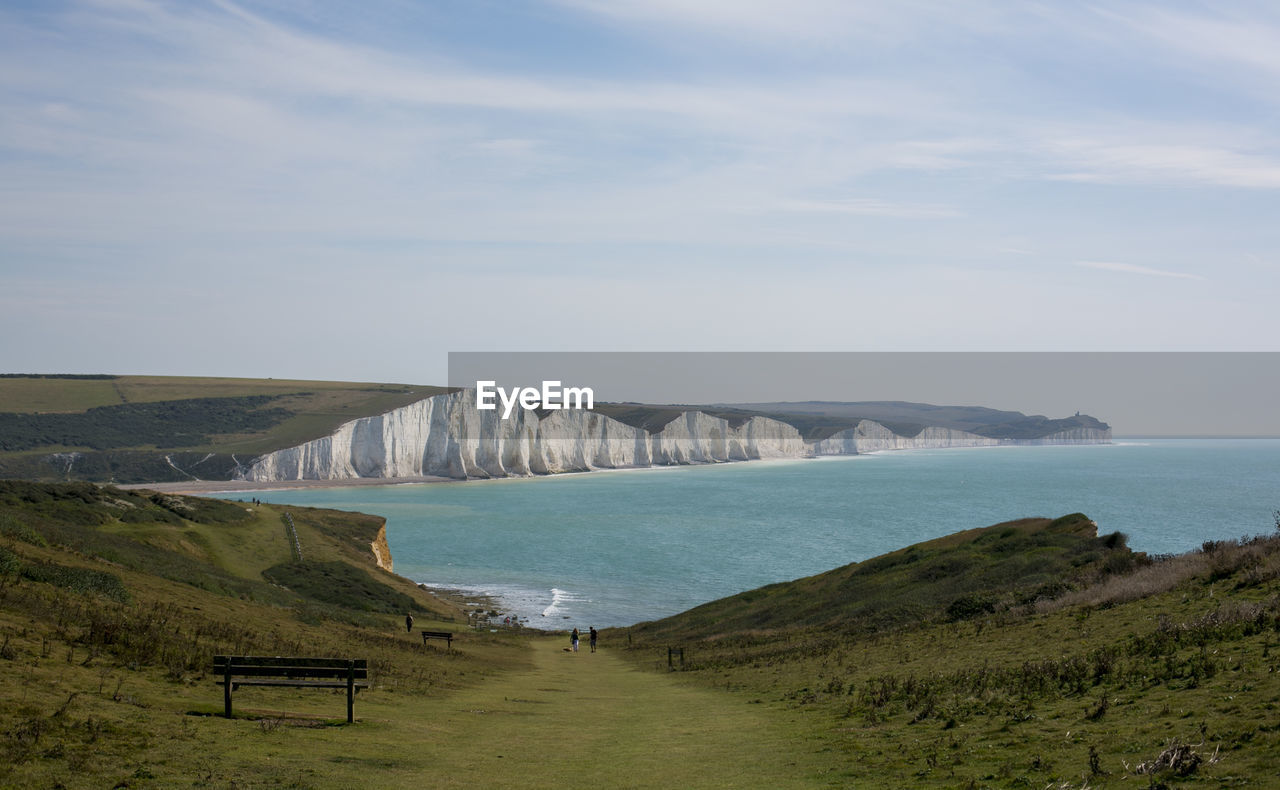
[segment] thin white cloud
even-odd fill
[[[592,14],[626,23],[644,23],[685,30],[694,29],[719,35],[748,33],[756,36],[779,37],[825,38],[870,16],[867,6],[835,0],[792,0],[786,3],[775,0],[701,0],[695,3],[684,0],[558,0],[563,4]]]
[[[560,5],[632,27],[639,25],[661,30],[666,36],[695,34],[714,39],[730,39],[770,48],[792,47],[799,42],[822,46],[847,46],[853,43],[895,46],[920,36],[924,30],[942,30],[954,35],[960,30],[1000,28],[1008,10],[977,0],[962,5],[934,0],[898,0],[893,3],[870,3],[842,0],[634,0],[552,0]]]
[[[1106,140],[1076,138],[1051,141],[1046,148],[1070,169],[1051,174],[1049,178],[1056,180],[1101,183],[1196,184],[1259,189],[1280,189],[1280,158],[1271,153],[1250,152],[1197,144],[1125,143]]]
[[[1275,5],[1266,3],[1249,6],[1241,3],[1218,4],[1215,14],[1191,14],[1169,9],[1161,5],[1141,6],[1124,11],[1112,9],[1098,10],[1106,17],[1123,24],[1140,34],[1165,45],[1181,54],[1218,62],[1239,64],[1263,73],[1273,80],[1280,75],[1280,17],[1275,16]],[[1249,19],[1241,18],[1240,13],[1248,13]]]
[[[786,211],[831,214],[843,214],[882,217],[921,219],[957,218],[964,215],[959,210],[945,205],[903,203],[867,198],[855,198],[842,200],[791,200],[780,203],[779,208]]]
[[[1076,261],[1075,265],[1088,268],[1132,274],[1170,278],[1196,280],[1204,280],[1205,278],[1199,275],[1187,273],[1162,270],[1138,265],[1119,262],[1089,261]]]

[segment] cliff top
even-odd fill
[[[728,420],[734,427],[756,416],[767,417],[792,425],[806,441],[818,441],[855,426],[862,420],[872,420],[901,436],[913,437],[927,427],[939,427],[965,431],[996,439],[1031,440],[1074,428],[1109,429],[1107,424],[1090,416],[1081,414],[1059,419],[983,407],[947,406],[920,403],[881,401],[850,402],[809,401],[694,405],[656,405],[632,403],[597,404],[596,410],[624,423],[651,431],[658,430],[685,411],[699,411]]]

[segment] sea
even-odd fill
[[[600,471],[533,478],[252,492],[265,502],[357,511],[385,516],[395,572],[417,582],[488,598],[500,612],[534,628],[553,629],[624,626],[677,613],[709,601],[771,583],[797,579],[962,530],[1030,516],[1056,517],[1080,511],[1097,522],[1099,533],[1125,532],[1133,549],[1154,554],[1182,553],[1214,540],[1273,532],[1280,503],[1280,439],[1133,439],[1105,445],[1009,447],[895,451],[856,456]]]

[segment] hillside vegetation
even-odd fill
[[[373,516],[290,507],[303,557],[298,557],[281,508],[90,485],[1,482],[0,487],[0,666],[9,681],[0,692],[0,786],[21,788],[472,787],[560,788],[591,776],[603,786],[1053,788],[1270,786],[1280,745],[1280,534],[1209,543],[1183,556],[1149,557],[1129,551],[1122,534],[1099,535],[1087,516],[1029,519],[962,532],[819,575],[742,594],[660,621],[603,632],[599,653],[567,653],[564,635],[537,637],[522,629],[467,630],[453,605],[376,566],[370,544],[380,540],[384,522]],[[215,653],[360,657],[370,660],[374,686],[357,697],[355,725],[346,726],[343,694],[311,689],[240,689],[234,720],[224,720],[210,660]],[[406,610],[421,628],[455,632],[453,648],[405,632]]]
[[[733,596],[667,619],[605,634],[608,639],[626,641],[632,660],[737,695],[744,703],[777,706],[801,718],[830,757],[830,768],[850,786],[1052,788],[1211,786],[1270,786],[1280,747],[1280,654],[1280,533],[1205,544],[1199,551],[1167,558],[1131,553],[1121,533],[1098,537],[1089,519],[1077,514],[1054,520],[1025,520],[952,535],[809,578]]]
[[[210,776],[208,786],[223,787],[271,778],[262,744],[241,741],[249,731],[202,723],[221,710],[221,693],[210,674],[214,654],[325,655],[368,658],[377,686],[359,695],[357,713],[435,695],[504,668],[524,665],[525,649],[506,635],[473,634],[461,627],[459,609],[376,566],[370,544],[379,538],[384,522],[378,517],[290,507],[305,560],[296,560],[280,507],[130,491],[84,483],[52,484],[0,481],[0,670],[7,676],[0,697],[0,787],[170,787]],[[345,699],[330,692],[256,689],[237,692],[237,709],[251,719],[294,720],[314,727],[345,720]],[[427,645],[405,630],[403,617],[412,612],[419,628],[460,631],[452,649]]]
[[[808,441],[821,440],[847,428],[853,427],[862,419],[875,421],[904,436],[914,436],[927,426],[945,427],[998,439],[1031,440],[1074,428],[1107,430],[1108,425],[1088,415],[1077,414],[1071,417],[1051,419],[1041,415],[1026,415],[1020,412],[972,406],[950,406],[897,401],[832,402],[827,401],[728,404],[727,406],[771,416],[795,426]]]
[[[913,437],[929,426],[952,428],[996,439],[1033,440],[1075,428],[1106,430],[1108,425],[1086,414],[1058,419],[979,407],[956,407],[900,402],[779,402],[775,403],[692,405],[659,405],[632,403],[597,403],[594,410],[626,424],[652,432],[659,431],[685,411],[698,411],[727,420],[731,427],[736,427],[757,416],[770,418],[794,426],[805,441],[816,442],[857,426],[861,420],[872,420],[901,436]]]
[[[445,388],[408,385],[261,379],[130,376],[9,375],[0,376],[0,477],[52,480],[81,479],[120,483],[172,482],[195,479],[230,480],[258,455],[328,435],[346,421],[385,412],[441,392]]]
[[[911,546],[875,558],[796,581],[771,585],[700,606],[675,618],[638,625],[630,632],[650,638],[707,638],[717,634],[777,629],[820,628],[852,632],[878,632],[938,616],[957,621],[1018,604],[1055,596],[1088,579],[1119,572],[1150,562],[1144,555],[1131,553],[1122,533],[1096,537],[1096,525],[1081,513],[1054,519],[1026,519],[963,532]]]

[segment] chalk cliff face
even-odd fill
[[[994,446],[1002,444],[1001,440],[985,437],[964,431],[933,426],[924,428],[918,435],[910,437],[898,435],[875,421],[862,420],[853,428],[845,430],[815,444],[814,451],[816,455],[843,455],[876,452],[888,450]]]
[[[555,410],[540,420],[533,412],[518,410],[504,421],[496,410],[477,410],[473,390],[431,397],[390,412],[345,423],[330,436],[262,456],[253,463],[244,478],[257,481],[310,479],[393,478],[436,476],[463,479],[551,474],[595,469],[720,462],[763,458],[802,457],[812,454],[794,426],[757,416],[734,428],[726,420],[697,412],[686,412],[654,434],[591,411]]]
[[[430,397],[387,413],[350,421],[329,436],[265,455],[255,460],[243,477],[252,481],[335,480],[358,478],[406,478],[430,476],[464,479],[540,475],[589,470],[865,453],[896,449],[985,446],[1011,443],[947,428],[929,427],[913,438],[900,436],[874,421],[862,420],[855,427],[813,444],[806,443],[792,425],[757,415],[735,427],[724,419],[696,411],[685,412],[654,434],[588,410],[553,410],[540,419],[534,412],[518,409],[505,421],[497,410],[477,410],[473,389]],[[1110,434],[1085,436],[1091,429],[1077,429],[1026,443],[1093,443],[1110,440]]]
[[[1110,428],[1103,429],[1083,427],[1076,427],[1034,439],[1022,439],[1009,442],[1018,445],[1077,445],[1110,443],[1112,439],[1112,432]]]

